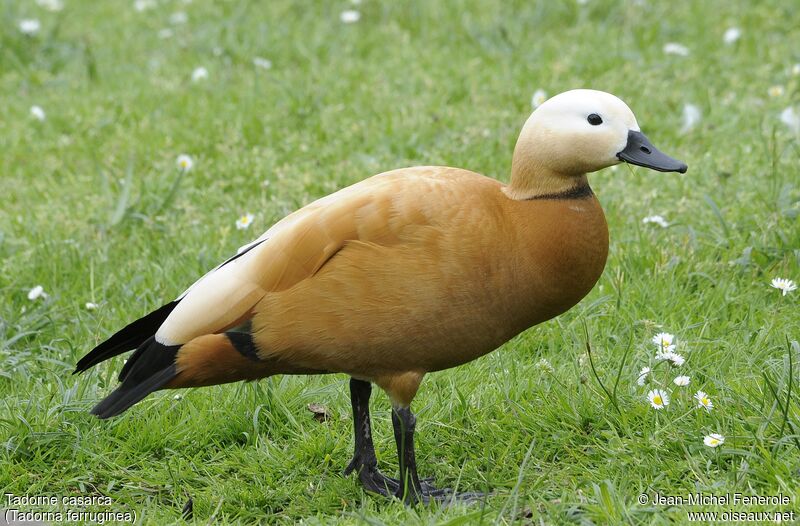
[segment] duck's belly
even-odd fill
[[[283,292],[268,294],[257,307],[253,322],[253,337],[263,357],[277,357],[293,365],[336,372],[344,372],[368,378],[391,372],[414,370],[431,371],[453,367],[489,352],[525,328],[502,316],[514,299],[500,296],[496,281],[501,270],[493,264],[493,258],[475,254],[446,254],[421,251],[398,245],[388,247],[358,242],[351,242],[314,276]]]
[[[458,253],[416,250],[402,246],[387,247],[350,241],[319,273],[286,291],[267,295],[257,308],[253,321],[254,338],[262,356],[278,358],[297,367],[348,373],[367,378],[398,371],[434,371],[459,365],[491,351],[541,318],[532,321],[528,306],[519,303],[504,282],[505,270],[498,255],[467,248]],[[533,316],[549,318],[545,312]]]

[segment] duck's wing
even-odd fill
[[[239,320],[245,321],[251,308],[269,288],[269,282],[259,278],[259,268],[270,269],[273,253],[277,254],[275,261],[287,265],[291,264],[291,255],[282,254],[287,240],[291,240],[293,230],[299,223],[311,221],[316,212],[333,205],[343,205],[360,195],[368,195],[370,188],[382,185],[381,176],[375,176],[320,199],[285,217],[252,242],[243,246],[232,256],[200,278],[174,300],[130,323],[99,344],[78,361],[74,373],[80,373],[103,361],[146,344],[154,336],[159,343],[179,344],[184,343],[196,335],[221,332]],[[288,273],[278,284],[301,278],[302,273]],[[301,239],[309,237],[301,229],[298,234]],[[270,242],[275,236],[285,241],[277,243]],[[321,253],[315,256],[322,259],[326,248],[322,247]]]
[[[348,240],[359,239],[359,230],[369,227],[359,223],[358,211],[392,194],[392,187],[397,178],[381,174],[346,188],[316,201],[281,220],[257,239],[239,249],[238,253],[205,275],[186,290],[155,333],[155,341],[165,345],[181,345],[198,336],[223,332],[246,322],[251,318],[253,307],[269,292],[284,290],[304,279],[314,275]]]

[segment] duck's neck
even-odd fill
[[[515,155],[512,165],[511,181],[503,190],[508,197],[515,200],[525,200],[555,196],[569,195],[573,193],[588,190],[588,181],[585,174],[577,175],[566,175],[554,172],[540,164],[531,162],[527,159],[521,160]]]

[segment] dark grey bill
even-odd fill
[[[674,172],[685,173],[688,168],[686,164],[663,153],[653,146],[647,137],[639,131],[629,130],[627,143],[624,149],[616,154],[619,159],[632,164],[649,168],[663,172]]]

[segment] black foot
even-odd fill
[[[355,456],[345,469],[344,472],[345,477],[355,470],[363,486],[367,491],[389,497],[395,494],[399,489],[399,482],[395,479],[384,475],[377,469],[377,463],[365,463],[360,459]]]
[[[355,471],[357,473],[362,484],[366,490],[375,493],[388,497],[398,496],[400,489],[400,484],[398,479],[386,476],[379,471],[376,462],[366,462],[355,456],[342,473],[346,476]],[[438,490],[432,485],[433,477],[428,477],[420,480],[422,492],[433,495],[451,490]]]

